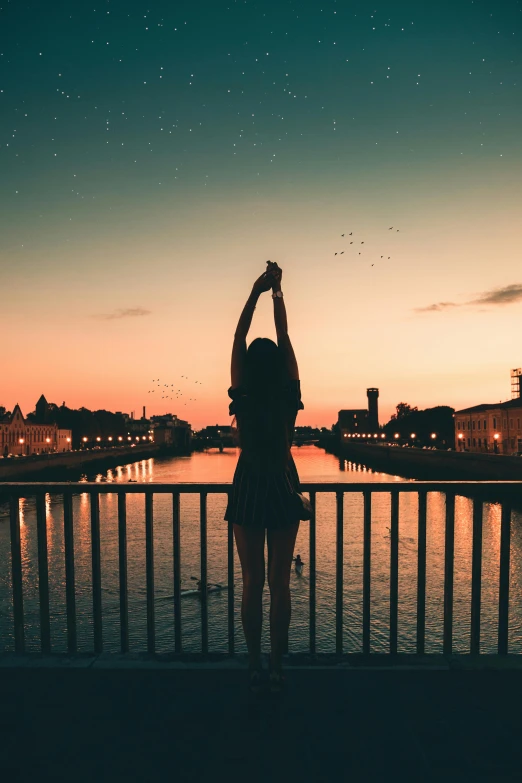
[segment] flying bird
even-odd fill
[[[389,227],[388,231],[389,230],[392,230],[393,228],[394,227]]]
[[[374,265],[375,264],[370,265],[373,267]]]
[[[396,231],[399,232],[398,228]]]
[[[353,244],[353,241],[350,241],[350,244]]]
[[[383,257],[381,254],[380,258],[382,259]]]
[[[364,241],[362,241],[361,244],[364,244]]]
[[[392,257],[388,257],[388,261],[390,258]]]
[[[344,232],[341,236],[344,237],[345,236]]]
[[[341,251],[341,254],[344,254],[344,251]]]
[[[352,232],[351,231],[349,235],[352,235],[354,233]]]
[[[362,252],[357,253],[360,255],[361,253]]]
[[[333,254],[335,255],[339,254],[337,253],[337,252]]]

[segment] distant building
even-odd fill
[[[10,454],[17,455],[30,455],[34,454],[69,451],[72,447],[72,431],[58,428],[56,424],[50,421],[49,405],[42,394],[36,405],[36,415],[33,421],[26,420],[18,404],[16,404],[12,413],[0,419],[0,454],[6,456]]]
[[[522,369],[518,368],[511,371],[511,391],[512,399],[503,403],[483,404],[459,410],[454,412],[455,428],[455,448],[460,451],[498,453],[506,455],[522,454]]]
[[[374,437],[379,431],[378,405],[379,389],[371,387],[367,389],[368,409],[343,409],[338,412],[338,417],[337,428],[341,440],[345,437],[357,435]]]
[[[172,414],[168,414],[161,416],[152,416],[151,423],[154,443],[159,445],[172,446],[184,451],[190,450],[192,435],[192,431],[191,426],[188,421],[182,420]]]
[[[343,409],[338,412],[338,423],[339,433],[342,439],[345,434],[366,433],[368,429],[368,411],[365,409]]]
[[[456,411],[454,415],[455,423],[455,448],[460,451],[483,452],[489,452],[509,455],[522,452],[522,398],[494,404],[483,404]]]

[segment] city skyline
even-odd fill
[[[145,6],[135,1],[101,6],[80,2],[70,11],[31,3],[1,11],[6,37],[0,52],[0,166],[2,309],[4,365],[0,387],[0,405],[29,412],[40,395],[68,407],[176,414],[197,429],[210,423],[229,424],[230,353],[238,319],[254,281],[270,258],[280,263],[290,335],[299,366],[304,407],[296,425],[332,426],[340,409],[366,407],[366,387],[379,387],[380,422],[388,421],[400,401],[423,408],[446,404],[456,409],[510,399],[509,371],[522,364],[518,335],[522,300],[519,209],[522,154],[517,132],[522,120],[520,39],[522,13],[515,1],[490,10],[477,3],[440,3],[431,8],[398,1],[391,12],[386,4],[310,2],[297,9],[287,0],[268,1],[261,6],[228,2]],[[259,300],[247,343],[259,335],[275,338],[270,293]],[[151,378],[181,388],[182,399],[151,402]]]

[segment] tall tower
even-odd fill
[[[146,417],[146,407],[144,404],[143,409],[143,414],[142,418],[145,419]]]
[[[378,412],[378,402],[379,392],[378,388],[367,388],[368,406],[368,424],[371,434],[376,433],[379,427]]]
[[[511,398],[516,399],[522,397],[522,368],[511,369]]]

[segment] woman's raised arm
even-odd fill
[[[244,379],[244,369],[246,354],[246,338],[251,325],[253,315],[258,299],[262,292],[269,290],[272,284],[273,276],[267,269],[255,282],[246,303],[240,316],[234,337],[231,362],[231,384],[232,388],[236,388],[241,385]]]
[[[286,309],[283,297],[273,296],[274,308],[274,319],[278,345],[283,354],[288,375],[291,380],[299,380],[299,375],[298,366],[291,342],[288,333],[288,329]],[[281,286],[282,270],[276,265],[272,269],[274,280],[272,286],[273,294],[277,292],[281,292]]]

